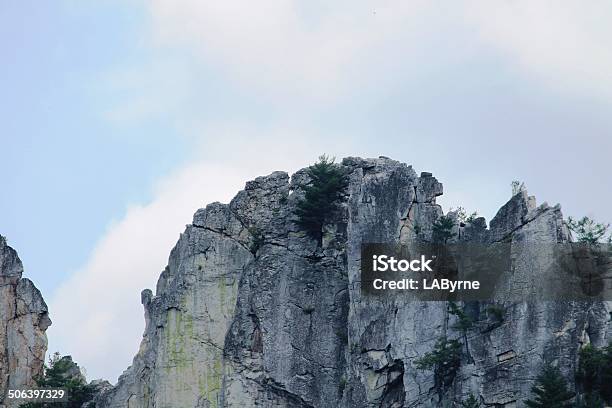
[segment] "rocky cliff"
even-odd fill
[[[8,389],[21,389],[35,386],[34,378],[42,374],[43,367],[47,344],[47,340],[45,332],[51,323],[48,316],[47,307],[39,291],[29,279],[22,278],[23,266],[15,250],[8,246],[4,237],[0,236],[0,407],[14,407],[15,403],[5,399]]]
[[[291,176],[279,171],[252,181],[228,204],[213,203],[197,211],[170,255],[168,266],[161,274],[156,289],[142,291],[146,327],[141,346],[130,367],[122,374],[117,385],[97,397],[97,407],[122,407],[427,407],[450,406],[473,392],[485,406],[522,407],[543,360],[557,364],[571,383],[579,347],[588,341],[600,346],[610,341],[610,307],[604,302],[471,303],[464,306],[475,325],[466,333],[459,333],[447,302],[409,302],[398,299],[363,298],[360,289],[360,247],[365,242],[405,243],[432,238],[434,221],[443,214],[435,199],[442,194],[442,186],[429,172],[418,175],[410,166],[382,157],[378,159],[346,158],[341,162],[350,180],[341,214],[325,226],[322,246],[297,227],[293,212],[309,179],[304,169]],[[489,225],[481,218],[455,226],[455,240],[481,242],[567,242],[568,235],[559,207],[539,206],[523,191],[503,206]],[[437,338],[465,338],[467,344],[455,377],[446,385],[431,370],[416,370],[415,360],[433,349]],[[493,305],[499,312],[490,314]]]

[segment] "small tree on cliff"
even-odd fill
[[[468,358],[470,363],[472,362],[471,352],[470,354],[468,339],[467,334],[469,330],[473,325],[473,320],[469,317],[465,311],[454,302],[450,300],[449,305],[449,313],[457,317],[457,323],[453,325],[453,328],[460,330],[463,336],[464,341],[466,349],[466,354]]]
[[[446,244],[448,240],[457,235],[452,231],[455,226],[455,221],[451,216],[447,215],[446,216],[442,215],[433,224],[433,238],[435,242],[440,243]]]
[[[559,369],[550,365],[545,365],[541,373],[537,378],[536,383],[531,389],[535,396],[534,400],[526,400],[525,403],[528,407],[535,408],[570,408],[571,404],[567,401],[571,400],[574,394],[567,390],[567,384]]]
[[[414,361],[417,369],[422,370],[428,370],[433,369],[435,385],[440,393],[452,384],[460,366],[462,343],[457,339],[450,340],[445,337],[440,337],[435,345],[433,351],[427,353],[422,357]]]
[[[605,224],[597,222],[590,218],[585,216],[578,220],[569,217],[567,221],[568,228],[575,234],[578,242],[590,244],[597,244],[604,238],[611,224]],[[608,239],[609,243],[612,236]]]
[[[456,208],[457,209],[452,208],[448,211],[455,211],[457,215],[457,220],[458,220],[460,224],[466,224],[474,222],[475,219],[479,217],[478,216],[477,210],[468,215],[467,210],[463,207],[460,206]]]
[[[322,154],[319,158],[319,161],[307,169],[307,173],[311,180],[309,184],[303,187],[305,193],[303,199],[298,202],[295,212],[298,218],[298,224],[320,243],[322,239],[322,228],[325,223],[331,221],[338,212],[339,204],[343,198],[345,190],[348,184],[347,176],[345,172],[342,168],[334,163],[335,159]]]
[[[72,408],[79,408],[86,402],[90,401],[94,395],[94,390],[92,386],[87,384],[77,365],[75,364],[70,356],[62,356],[56,352],[49,359],[49,364],[45,366],[44,375],[36,381],[38,386],[42,388],[64,388],[68,397],[67,401],[61,402],[27,403],[20,406],[22,408],[41,408],[45,407]]]
[[[597,348],[589,344],[581,349],[579,355],[579,362],[576,374],[576,379],[581,390],[585,395],[585,401],[590,400],[596,402],[591,402],[591,405],[596,404],[598,398],[600,397],[608,403],[612,403],[612,342],[608,346],[601,348]]]
[[[466,400],[461,403],[461,407],[464,408],[480,408],[481,406],[478,400],[474,395],[475,394],[470,393],[468,398]]]

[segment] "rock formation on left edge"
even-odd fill
[[[6,400],[7,390],[30,388],[36,385],[34,379],[43,373],[44,360],[47,347],[46,329],[51,325],[46,304],[40,292],[28,278],[22,278],[23,266],[15,250],[8,246],[4,237],[0,235],[0,408],[9,408],[18,406],[19,402]]]

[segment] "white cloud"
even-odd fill
[[[245,1],[156,0],[149,4],[153,23],[151,29],[158,45],[174,47],[181,45],[195,55],[224,71],[233,80],[274,96],[305,96],[331,100],[346,94],[353,94],[369,86],[381,86],[398,79],[409,80],[415,70],[435,70],[456,58],[470,58],[474,47],[481,52],[499,54],[508,64],[564,90],[612,93],[612,29],[605,18],[612,13],[612,3],[601,1],[590,2],[568,1],[471,1],[457,4],[423,1],[400,1],[306,2],[294,0]]]
[[[468,18],[478,30],[483,41],[507,54],[507,59],[529,72],[535,75],[537,79],[547,82],[563,90],[575,91],[607,96],[612,93],[612,28],[609,23],[609,17],[612,13],[612,3],[604,1],[595,1],[587,2],[571,0],[561,1],[544,1],[516,0],[514,1],[472,1],[467,9]]]
[[[434,10],[428,1],[395,2],[383,1],[376,4],[367,1],[339,2],[307,2],[282,0],[248,1],[204,1],[192,0],[176,1],[158,0],[151,3],[152,31],[158,45],[185,46],[191,52],[224,71],[234,80],[274,96],[304,96],[334,100],[338,95],[351,90],[360,83],[381,83],[391,71],[401,71],[410,61],[411,52],[421,49],[420,38],[434,33],[423,18]],[[446,21],[443,15],[439,20]]]
[[[196,209],[214,201],[228,202],[244,185],[246,181],[279,169],[290,171],[304,166],[322,152],[314,150],[326,147],[328,152],[338,151],[333,142],[317,143],[317,147],[307,141],[314,139],[287,129],[268,132],[264,135],[246,131],[238,127],[210,131],[218,135],[217,142],[202,147],[202,154],[207,158],[187,165],[157,184],[152,201],[148,204],[131,206],[121,220],[113,224],[95,247],[86,265],[58,288],[51,298],[50,308],[53,324],[47,333],[50,340],[49,351],[70,354],[85,367],[92,378],[105,378],[113,381],[130,364],[138,348],[144,326],[143,310],[140,301],[140,291],[145,288],[155,289],[157,278],[165,266],[171,249]]]

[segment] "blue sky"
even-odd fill
[[[143,52],[137,44],[135,25],[142,20],[142,10],[103,6],[101,2],[90,8],[77,8],[73,5],[49,2],[15,1],[0,4],[0,46],[4,63],[0,65],[0,82],[3,95],[0,99],[2,153],[5,199],[0,200],[0,230],[19,251],[30,275],[44,292],[50,291],[72,271],[85,262],[94,245],[113,219],[121,218],[127,203],[145,201],[150,198],[150,186],[153,181],[178,164],[187,154],[186,145],[180,137],[169,143],[174,130],[165,123],[153,120],[133,126],[118,126],[105,120],[103,113],[117,96],[100,94],[95,85],[102,73]]]
[[[313,161],[319,154],[388,156],[414,165],[417,171],[431,171],[445,184],[444,207],[461,205],[491,218],[509,196],[511,180],[520,178],[540,201],[561,202],[566,214],[610,220],[609,156],[611,151],[612,32],[603,16],[610,15],[610,6],[600,3],[587,6],[574,2],[468,2],[442,7],[430,2],[314,2],[267,0],[263,2],[133,1],[21,1],[0,2],[0,157],[4,176],[0,204],[0,231],[19,252],[29,276],[43,292],[51,308],[50,349],[70,353],[88,369],[90,376],[114,379],[131,361],[144,326],[138,291],[154,286],[171,248],[193,212],[213,200],[227,201],[250,178],[279,169],[292,171]]]

